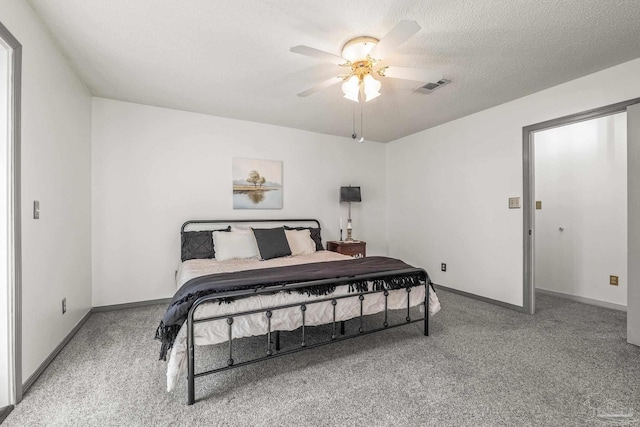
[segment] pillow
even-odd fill
[[[303,230],[307,229],[310,230],[311,239],[312,238],[316,245],[316,251],[320,251],[324,250],[322,243],[320,228],[306,227],[292,227],[284,226],[285,230]]]
[[[257,258],[259,254],[255,239],[250,231],[242,232],[217,232],[213,232],[213,240],[216,251],[216,260],[221,261],[232,259],[242,259]]]
[[[181,233],[181,260],[184,261],[192,259],[208,259],[215,258],[215,249],[212,237],[212,230],[206,230],[204,231],[189,231]],[[228,227],[226,229],[214,230],[215,231],[229,232],[232,228]]]
[[[285,233],[284,227],[279,227],[277,228],[262,229],[252,228],[252,230],[257,244],[261,259],[264,260],[292,255]]]
[[[310,230],[306,229],[304,230],[285,230],[285,235],[293,256],[302,255],[308,255],[313,253],[316,251],[316,247],[315,243],[311,238],[310,234]]]

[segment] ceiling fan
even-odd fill
[[[368,36],[360,36],[347,41],[343,47],[340,56],[310,47],[301,45],[293,47],[289,51],[333,63],[347,69],[345,73],[321,82],[298,94],[301,97],[306,97],[316,92],[342,82],[342,88],[345,98],[357,102],[363,99],[367,102],[380,96],[381,81],[375,79],[373,75],[423,82],[437,82],[442,79],[442,73],[438,71],[388,65],[381,66],[382,61],[387,57],[398,47],[418,32],[422,28],[414,21],[404,20],[399,22],[381,39]]]

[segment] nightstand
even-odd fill
[[[366,256],[366,242],[362,241],[354,241],[347,242],[349,241],[327,241],[327,250],[336,252],[342,254],[351,256],[355,258],[362,258]]]

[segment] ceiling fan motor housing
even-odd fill
[[[362,37],[357,37],[346,42],[342,49],[342,57],[350,61],[352,64],[356,62],[366,60],[369,56],[369,54],[379,41],[377,38],[366,36],[360,36]]]

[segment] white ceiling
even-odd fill
[[[339,55],[344,42],[356,36],[368,35],[380,38],[401,19],[415,20],[423,28],[387,60],[394,65],[442,70],[451,83],[428,95],[413,92],[420,83],[382,77],[382,96],[364,105],[364,134],[367,140],[387,142],[632,59],[640,57],[640,2],[633,0],[422,0],[405,1],[315,0],[28,0],[36,12],[41,16],[78,74],[95,96],[284,126],[340,136],[350,136],[354,103],[343,98],[339,84],[303,99],[295,94],[342,71],[339,67],[288,51],[291,46],[306,45]]]

